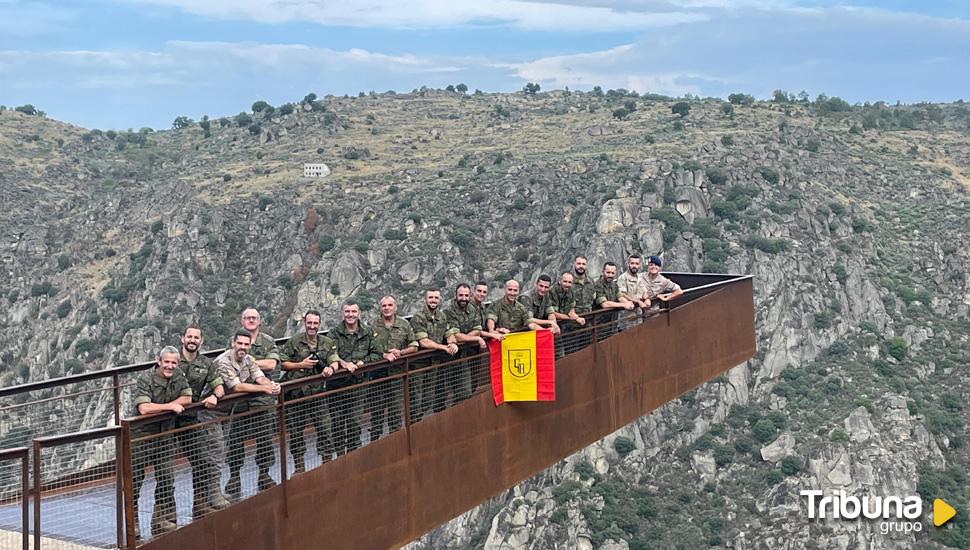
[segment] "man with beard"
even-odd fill
[[[528,308],[516,300],[519,294],[519,283],[514,280],[510,280],[505,283],[505,296],[491,305],[487,314],[487,324],[489,331],[503,334],[523,330],[537,330],[542,327],[533,318]]]
[[[334,379],[327,387],[343,388],[359,383],[364,377],[354,372],[366,364],[378,361],[383,357],[377,345],[375,332],[359,321],[360,309],[358,304],[351,301],[342,305],[343,321],[329,333],[337,345],[337,353],[341,360],[341,366],[352,374]],[[338,456],[357,449],[361,441],[360,420],[363,410],[363,396],[366,391],[349,390],[330,395],[328,402],[331,416],[332,432],[335,449]]]
[[[587,258],[583,255],[578,255],[574,258],[572,293],[575,300],[575,310],[577,314],[581,316],[592,311],[594,305],[593,300],[595,293],[595,282],[588,276],[587,269]],[[587,331],[574,336],[572,344],[574,351],[588,346],[591,340],[591,333]],[[593,321],[590,317],[587,321]]]
[[[175,437],[191,466],[193,491],[193,518],[197,519],[210,512],[227,507],[230,503],[219,487],[218,480],[225,447],[221,423],[209,423],[204,427],[178,432]],[[181,338],[182,347],[178,367],[193,392],[192,403],[202,402],[206,408],[179,416],[178,426],[183,427],[214,420],[218,416],[214,409],[225,393],[222,380],[212,360],[199,353],[203,340],[201,329],[198,324],[190,324],[185,330]]]
[[[483,330],[477,308],[471,305],[471,288],[468,284],[462,283],[456,287],[454,302],[444,311],[450,326],[457,332],[453,334],[456,344],[473,344],[463,347],[459,352],[458,357],[471,358],[486,353],[487,345],[481,334]],[[480,357],[463,362],[459,367],[451,369],[443,390],[446,395],[450,391],[454,396],[455,403],[468,398],[473,387],[472,372],[484,358]]]
[[[439,307],[441,298],[440,290],[434,288],[425,290],[424,307],[413,315],[410,322],[421,349],[428,349],[436,352],[416,361],[411,365],[413,370],[439,364],[458,354],[458,347],[454,334],[458,330],[451,326],[445,314]],[[412,405],[412,420],[416,422],[433,409],[436,411],[444,409],[444,399],[441,395],[444,380],[440,369],[431,369],[412,378],[410,401]]]
[[[376,379],[403,373],[403,366],[399,361],[402,357],[417,352],[418,342],[411,325],[405,320],[397,316],[396,298],[388,295],[381,298],[379,303],[381,319],[374,326],[377,346],[385,360],[393,364],[387,368],[376,370],[372,375],[372,379]],[[394,380],[369,386],[366,398],[370,415],[370,442],[375,441],[382,435],[384,420],[387,419],[389,433],[396,431],[403,426],[403,387],[401,378]]]
[[[597,324],[602,326],[597,329],[598,341],[615,333],[617,329],[616,322],[619,312],[623,310],[630,311],[634,308],[634,303],[622,296],[615,280],[617,272],[616,264],[612,262],[605,262],[601,277],[594,286],[594,304],[600,309],[611,311],[597,315]]]
[[[631,254],[628,259],[628,270],[617,277],[617,285],[622,296],[645,312],[650,305],[650,301],[646,298],[647,290],[646,285],[640,273],[642,258],[639,254]],[[619,325],[621,331],[635,326],[641,321],[634,311],[623,314]]]
[[[570,335],[569,332],[575,331],[585,326],[586,319],[576,314],[576,300],[572,290],[574,275],[570,272],[564,272],[560,277],[557,286],[549,292],[551,306],[553,310],[553,315],[558,322],[562,331],[562,337],[556,342],[556,357],[561,357],[578,349],[576,335]]]
[[[283,383],[321,374],[330,377],[339,367],[339,359],[335,342],[325,335],[318,334],[321,322],[321,313],[311,308],[303,316],[304,331],[290,337],[281,350]],[[294,459],[294,473],[305,472],[305,457],[306,447],[304,430],[312,423],[316,436],[316,448],[323,464],[330,460],[333,454],[330,415],[323,397],[296,402],[286,407],[286,423],[290,441],[290,449]],[[285,397],[288,401],[311,396],[324,390],[326,383],[321,381],[285,391]]]
[[[574,258],[572,291],[576,302],[576,313],[581,315],[592,311],[594,305],[593,301],[595,293],[594,287],[595,283],[587,274],[587,258],[582,255],[578,255]]]
[[[175,453],[172,435],[167,435],[146,441],[134,443],[132,453],[132,494],[135,513],[134,517],[138,518],[139,497],[147,466],[153,466],[155,481],[155,497],[151,523],[152,535],[157,536],[177,529],[172,461]],[[182,413],[185,406],[192,402],[192,391],[185,378],[178,370],[179,351],[170,345],[160,349],[156,361],[156,367],[151,373],[145,373],[138,378],[133,396],[136,416],[171,412],[177,415]],[[175,427],[175,418],[167,415],[158,421],[139,425],[132,435],[137,438],[169,431]],[[141,536],[136,522],[136,538]]]
[[[282,373],[278,370],[280,357],[274,338],[260,330],[261,322],[261,316],[255,308],[247,308],[242,312],[240,320],[242,328],[250,333],[251,343],[249,353],[255,360],[258,367],[273,381],[278,381]]]
[[[241,493],[240,471],[244,461],[244,441],[248,439],[256,439],[256,455],[255,460],[258,470],[257,486],[260,491],[268,489],[276,484],[269,474],[269,469],[274,460],[271,436],[273,428],[273,416],[268,410],[234,417],[230,423],[228,441],[229,449],[227,462],[230,470],[230,477],[225,490],[232,498],[238,498]],[[270,380],[249,353],[251,342],[251,336],[249,330],[241,330],[236,332],[231,341],[232,346],[216,358],[214,362],[225,385],[233,393],[245,393],[260,396],[277,396],[281,390],[279,384]],[[235,400],[229,414],[238,414],[247,412],[250,407],[249,401]],[[252,403],[253,408],[260,407],[259,403]]]
[[[652,306],[649,310],[650,313],[654,313],[659,310],[660,304],[668,302],[682,295],[683,291],[680,286],[660,274],[662,265],[662,261],[660,257],[656,256],[649,256],[647,267],[647,273],[644,279],[648,304],[653,300]]]

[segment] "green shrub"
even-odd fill
[[[906,356],[907,350],[907,345],[905,339],[899,336],[890,338],[887,344],[887,351],[889,355],[898,360],[902,360]]]
[[[718,168],[709,168],[705,171],[705,175],[710,183],[713,185],[719,186],[725,184],[727,180],[727,176]]]
[[[756,439],[762,443],[768,443],[774,439],[777,431],[777,426],[770,420],[766,418],[757,421],[752,428],[752,433]]]
[[[723,146],[729,147],[734,145],[734,138],[730,135],[724,135],[720,140]],[[729,112],[724,114],[733,114],[733,108],[729,104],[724,106],[728,108]]]
[[[595,474],[595,470],[592,464],[588,460],[584,460],[575,464],[574,470],[581,478],[586,479],[590,478]]]
[[[57,293],[57,289],[50,281],[45,281],[40,283],[31,285],[30,297],[36,297],[45,296],[49,297],[53,296]]]
[[[798,457],[788,456],[781,460],[781,472],[788,477],[796,474],[801,470],[801,462]]]
[[[780,176],[778,172],[772,168],[768,167],[762,167],[758,170],[767,183],[774,185],[778,183],[780,179]]]
[[[561,506],[567,503],[582,488],[582,484],[575,480],[566,480],[552,489],[552,496],[556,503]]]
[[[634,441],[628,437],[622,436],[618,436],[614,441],[614,448],[619,455],[624,456],[629,453],[633,451],[636,447]]]
[[[335,238],[329,235],[321,235],[318,239],[317,243],[319,252],[324,253],[334,248],[336,243]]]
[[[82,372],[84,368],[84,364],[81,360],[74,358],[69,358],[64,363],[64,371],[65,375],[78,374]]]
[[[764,480],[766,486],[771,487],[776,485],[781,482],[785,478],[780,471],[774,470],[770,470],[765,473]]]
[[[830,433],[830,440],[834,442],[841,443],[848,442],[849,438],[847,432],[843,429],[838,427],[833,429]]]
[[[745,238],[743,241],[746,246],[771,254],[777,254],[789,250],[791,246],[788,240],[780,238],[767,238],[753,235]]]
[[[749,453],[753,450],[754,442],[750,437],[745,436],[741,436],[735,441],[734,446],[735,450],[740,453],[745,454]]]
[[[383,232],[383,237],[388,240],[394,240],[399,241],[404,240],[408,237],[405,231],[399,229],[395,229],[391,228],[393,229],[388,229]]]
[[[62,319],[66,317],[72,309],[71,299],[67,299],[60,303],[57,308],[56,313],[58,318]]]
[[[719,445],[714,448],[714,456],[715,462],[718,467],[723,467],[733,462],[735,455],[735,451],[734,447],[723,445]]]

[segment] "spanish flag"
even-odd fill
[[[548,330],[540,330],[509,334],[501,341],[489,341],[491,379],[494,399],[496,406],[507,401],[555,401],[555,374],[553,334]]]

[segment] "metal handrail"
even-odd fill
[[[154,365],[154,361],[148,361],[77,374],[40,381],[27,383],[0,389],[0,398],[18,394],[109,377],[137,372],[148,369]],[[705,290],[724,284],[753,277],[749,275],[712,274],[704,274],[677,272],[664,272],[664,276],[683,277],[694,277],[699,276],[723,278],[723,280],[683,290],[685,296],[693,292]],[[225,348],[204,351],[200,353],[207,357],[216,357],[227,349]],[[290,337],[281,337],[274,340],[278,344],[284,343]],[[326,335],[328,331],[321,331],[317,334]],[[589,315],[598,313],[594,311],[583,315]],[[403,316],[405,320],[411,316]]]

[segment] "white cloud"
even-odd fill
[[[349,0],[341,3],[328,0],[118,0],[147,4],[174,7],[192,14],[223,19],[248,20],[265,23],[276,23],[305,21],[323,25],[386,28],[434,28],[473,25],[502,25],[528,30],[571,31],[600,31],[641,30],[704,20],[708,15],[690,10],[672,9],[650,9],[632,4],[621,9],[606,3],[591,5],[568,1],[514,0]],[[713,0],[697,0],[703,5]]]
[[[77,16],[75,9],[56,6],[38,2],[22,2],[15,0],[0,0],[0,36],[23,37],[46,34],[54,32],[63,31]]]

